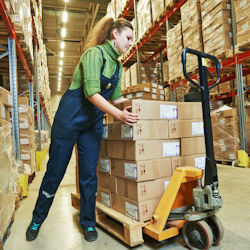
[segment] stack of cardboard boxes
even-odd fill
[[[231,6],[231,0],[210,0],[212,1],[201,0],[202,31],[204,46],[204,51],[207,53],[223,59],[233,56],[232,35],[232,29]]]
[[[182,103],[142,100],[132,100],[124,102],[120,109],[132,105],[132,112],[137,114],[139,119],[137,123],[132,127],[118,122],[111,123],[106,126],[104,132],[104,140],[102,144],[98,169],[98,187],[97,200],[107,206],[112,208],[129,217],[138,221],[145,221],[150,220],[152,215],[158,204],[161,197],[165,190],[176,167],[181,166],[194,166],[204,168],[204,154],[205,150],[204,143],[202,115],[200,103]]]
[[[236,20],[237,26],[237,44],[238,44],[242,46],[246,45],[249,50],[249,41],[250,41],[249,37],[250,25],[249,26],[250,20],[250,15],[249,17],[250,9],[250,2],[246,0],[236,0],[235,3]]]
[[[25,169],[25,173],[29,175],[33,173],[35,170],[35,137],[34,132],[33,121],[32,112],[30,107],[28,104],[28,98],[26,97],[19,97],[19,122],[20,140],[21,160],[23,161]]]
[[[236,108],[232,108],[225,106],[217,110],[213,111],[211,115],[213,132],[214,152],[216,160],[227,161],[231,161],[235,160],[237,155],[237,151],[239,148],[239,124],[238,111]],[[246,108],[246,127],[248,128],[250,124],[250,115],[249,108]],[[249,142],[250,135],[248,132],[247,138]],[[249,132],[249,129],[246,131]]]
[[[1,241],[7,229],[12,218],[15,207],[15,201],[14,197],[13,188],[14,181],[12,172],[13,160],[13,155],[12,138],[11,131],[10,112],[9,108],[12,107],[13,103],[12,94],[7,90],[1,87],[0,88],[0,107],[1,111],[0,120],[0,241]]]
[[[200,4],[200,0],[188,0],[181,8],[181,19],[183,38],[183,42],[184,48],[191,48],[195,50],[201,51],[205,51],[203,49],[203,45],[201,27],[201,17]],[[189,54],[187,56],[187,69],[186,69],[188,73],[193,72],[195,72],[198,68],[198,61],[197,56]]]
[[[179,22],[176,26],[168,31],[167,36],[167,51],[168,59],[169,65],[168,63],[169,69],[169,83],[174,82],[179,77],[183,77],[182,64],[181,60],[181,56],[183,48],[182,31],[181,22]]]

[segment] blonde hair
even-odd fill
[[[112,38],[112,31],[117,28],[120,33],[125,27],[131,28],[133,31],[133,27],[131,23],[125,19],[121,18],[118,18],[115,22],[112,17],[104,17],[97,23],[91,32],[88,36],[86,44],[84,50],[85,51],[90,48],[95,46],[98,45],[104,44],[107,39],[111,40]]]

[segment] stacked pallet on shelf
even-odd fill
[[[19,97],[18,102],[19,100],[19,126],[20,142],[21,160],[23,161],[24,165],[25,174],[30,175],[34,173],[35,171],[36,164],[35,157],[35,138],[32,113],[30,106],[28,104],[28,98],[26,97]]]
[[[169,83],[175,82],[179,80],[183,77],[181,55],[183,48],[182,30],[181,26],[181,22],[179,22],[176,26],[168,31],[167,36],[167,51],[169,66]]]
[[[139,0],[137,4],[137,10],[138,28],[138,37],[139,39],[142,38],[145,33],[149,30],[153,23],[152,16],[151,5],[151,1],[149,0]]]
[[[132,112],[137,113],[139,120],[133,127],[118,122],[107,124],[104,134],[105,139],[102,144],[98,169],[98,184],[97,201],[135,220],[142,222],[150,220],[155,209],[166,188],[175,169],[179,166],[195,166],[204,169],[204,157],[205,147],[204,143],[202,115],[200,103],[179,103],[155,101],[134,100],[127,101],[120,107],[121,109],[127,106],[132,106]]]
[[[155,0],[153,1],[151,0],[152,12],[152,17],[153,23],[157,22],[160,18],[165,9],[165,0]]]
[[[182,28],[183,42],[184,48],[189,48],[200,51],[204,52],[203,45],[201,27],[201,19],[200,0],[188,0],[181,8],[181,20]],[[187,56],[187,69],[186,67],[187,73],[194,73],[198,68],[198,63],[197,56],[189,54]]]
[[[204,52],[210,54],[217,57],[221,59],[229,58],[233,56],[232,29],[231,6],[231,0],[214,0],[208,1],[204,0],[200,0],[201,4],[202,27],[202,31],[204,47]]]
[[[175,101],[180,102],[184,101],[184,96],[187,92],[188,86],[187,84],[185,85],[180,86],[175,89]]]
[[[128,0],[117,0],[115,1],[116,7],[116,17],[120,16],[126,6],[128,2]]]
[[[231,92],[231,83],[230,81],[226,81],[226,82],[221,83],[218,85],[219,89],[219,93],[220,95],[227,94]]]
[[[107,7],[107,15],[111,16],[112,17],[114,18],[112,19],[116,19],[117,15],[116,6],[116,0],[111,0]]]
[[[250,40],[249,36],[250,28],[249,21],[250,23],[250,15],[249,17],[250,9],[250,2],[246,0],[236,0],[235,3],[236,25],[237,23],[237,45],[238,49],[240,47],[247,49],[250,49]]]
[[[19,39],[21,45],[27,61],[30,68],[31,72],[34,72],[34,64],[33,47],[32,26],[32,19],[31,12],[30,1],[26,0],[25,1],[17,0],[15,1],[9,1],[12,9],[13,10],[13,14],[9,14],[10,17],[15,27],[16,34],[18,35]]]
[[[48,130],[42,130],[40,131],[41,137],[41,150],[48,149],[50,144],[50,134]],[[39,150],[39,131],[37,130],[35,130],[35,147],[38,152]]]
[[[227,161],[232,161],[236,159],[236,153],[239,148],[239,125],[238,118],[237,109],[224,106],[219,109],[212,112],[211,114],[213,134],[214,152],[216,160]]]

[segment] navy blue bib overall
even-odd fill
[[[55,117],[51,133],[51,142],[49,152],[50,157],[47,166],[47,170],[44,177],[39,191],[39,195],[33,213],[33,221],[37,223],[42,224],[46,217],[52,204],[57,189],[64,175],[72,154],[73,147],[77,142],[78,155],[79,177],[80,196],[81,200],[80,219],[80,224],[86,228],[96,226],[95,217],[95,207],[97,187],[97,180],[96,171],[103,131],[103,112],[85,98],[82,87],[74,90],[67,89],[61,100],[57,111]],[[100,94],[107,100],[111,97],[112,93],[116,87],[118,82],[120,65],[117,63],[116,71],[110,79],[103,75],[104,66],[106,61],[102,51],[98,46],[102,54],[103,62],[100,79],[101,85],[101,90]]]

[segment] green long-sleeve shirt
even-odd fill
[[[86,98],[87,98],[101,91],[100,82],[101,68],[103,64],[103,60],[101,52],[98,48],[94,47],[86,51],[82,56],[79,63],[75,69],[73,77],[73,81],[70,86],[70,90],[73,90],[82,87]],[[108,39],[103,45],[98,45],[103,52],[104,57],[106,61],[103,72],[103,75],[110,79],[115,72],[117,65],[117,60],[121,55],[113,46]],[[118,84],[111,96],[110,100],[114,100],[118,99],[122,96],[121,89],[122,64],[119,61],[120,65],[119,78]]]

